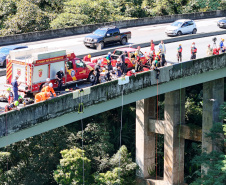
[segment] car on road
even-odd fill
[[[125,45],[131,37],[131,33],[130,31],[124,32],[120,32],[119,28],[118,28],[114,26],[109,26],[111,27],[105,27],[99,28],[96,30],[91,34],[86,36],[84,40],[84,45],[87,47],[92,47],[97,48],[99,44],[100,46],[100,48],[103,49],[105,45],[118,42],[122,44],[123,45]]]
[[[220,28],[226,28],[226,17],[222,19],[217,22],[217,26]]]
[[[197,30],[197,29],[196,25],[194,21],[189,19],[181,19],[179,20],[178,20],[174,22],[169,26],[166,28],[165,33],[169,36],[173,36],[185,34],[192,33],[192,34],[196,34]]]
[[[6,67],[6,58],[10,51],[13,50],[28,48],[28,46],[14,45],[10,45],[12,46],[6,46],[1,48],[0,51],[0,66]]]

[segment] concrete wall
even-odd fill
[[[13,111],[6,113],[0,115],[0,137],[17,132],[17,131],[25,129],[51,119],[61,117],[69,113],[73,113],[78,110],[78,106],[81,100],[78,98],[73,99],[73,93],[69,93],[53,99],[28,106],[24,107],[19,111]],[[166,85],[167,90],[171,88],[173,83],[176,83],[177,89],[182,88],[177,80],[188,79],[190,83],[192,78],[194,80],[191,84],[197,84],[199,80],[197,76],[201,74],[213,74],[215,75],[208,75],[210,79],[215,79],[219,77],[213,76],[216,75],[222,74],[226,77],[225,69],[226,71],[226,54],[221,55],[209,57],[202,59],[191,61],[186,62],[166,67],[160,69],[160,77],[158,82],[159,86],[159,93],[164,93],[166,92],[163,87]],[[110,82],[91,87],[91,94],[83,96],[83,102],[85,107],[95,109],[94,106],[110,101],[114,101],[121,97],[123,87],[118,85],[118,81],[117,80]],[[136,77],[130,77],[130,83],[124,85],[124,91],[123,89],[124,96],[136,94],[136,97],[138,97],[136,93],[156,86],[157,82],[155,77],[157,72],[153,71],[149,71],[138,74]],[[123,100],[130,103],[138,99],[127,99]],[[106,107],[102,107],[102,112],[107,111]],[[121,100],[118,104],[113,107],[121,106]],[[151,97],[152,92],[148,91],[149,97]],[[204,80],[208,79],[205,75]],[[7,127],[8,133],[5,132]],[[167,84],[170,84],[168,88]],[[188,82],[181,84],[183,85]],[[63,125],[67,123],[62,123]],[[215,73],[211,73],[215,71]]]
[[[80,26],[61,29],[49,30],[45,31],[33,32],[21,34],[14,35],[10,36],[0,37],[0,45],[6,45],[19,43],[26,42],[49,39],[53,38],[69,36],[80,34],[89,33],[101,26],[110,25],[114,25],[120,27],[118,28],[122,28],[138,26],[154,24],[165,23],[172,22],[178,19],[197,19],[208,18],[221,17],[226,15],[226,10],[219,10],[217,11],[203,12],[187,14],[182,14],[163,16],[150,17],[137,19],[127,20],[112,22],[108,22],[100,24],[96,24]]]

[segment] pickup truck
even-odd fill
[[[115,67],[117,62],[117,60],[120,56],[121,55],[126,51],[127,51],[126,57],[125,59],[125,63],[127,66],[127,68],[128,70],[134,68],[135,66],[135,53],[137,50],[137,48],[118,48],[120,49],[116,49],[111,56],[111,63],[113,67]],[[147,62],[147,56],[140,51],[139,51],[138,55],[144,66]],[[106,66],[107,64],[107,60],[106,58],[102,58],[102,61],[101,66]]]
[[[131,32],[129,31],[120,33],[120,32],[119,28],[115,27],[102,27],[104,28],[99,28],[96,30],[91,34],[86,36],[84,40],[84,45],[87,47],[92,47],[97,48],[97,47],[99,44],[102,50],[106,44],[115,43],[119,42],[123,45],[125,45],[131,37]]]

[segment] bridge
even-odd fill
[[[184,178],[184,140],[189,139],[198,141],[202,141],[202,147],[207,149],[208,153],[213,150],[213,144],[205,138],[205,133],[207,133],[212,126],[214,122],[218,122],[219,110],[220,105],[224,100],[224,78],[226,75],[226,54],[208,57],[200,59],[181,63],[161,68],[159,79],[156,79],[156,71],[149,71],[140,73],[135,76],[129,77],[129,83],[120,86],[118,80],[113,81],[86,88],[82,92],[76,91],[42,102],[27,106],[17,111],[13,111],[0,115],[0,148],[10,144],[24,139],[50,130],[108,110],[121,106],[122,104],[128,104],[136,101],[136,161],[139,167],[136,175],[142,179],[147,179],[149,175],[147,170],[155,165],[155,133],[164,134],[164,179],[161,181],[150,180],[149,184],[183,184]],[[202,128],[190,128],[184,124],[185,120],[185,87],[203,83],[203,119]],[[165,94],[164,120],[156,120],[156,96],[160,94]],[[80,102],[84,104],[84,112],[79,114],[78,110]]]

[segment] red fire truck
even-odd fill
[[[51,78],[50,79],[55,89],[57,87],[56,74],[62,67],[65,75],[63,79],[63,84],[72,83],[80,81],[86,79],[92,83],[95,78],[93,73],[95,64],[91,63],[92,62],[85,63],[80,59],[76,57],[74,53],[67,54],[65,50],[60,50],[48,51],[47,46],[42,48],[37,48],[33,49],[27,48],[26,49],[10,51],[7,61],[6,78],[6,84],[10,86],[12,81],[16,75],[20,75],[19,76],[18,82],[21,83],[18,88],[20,92],[24,92],[25,95],[30,93],[34,94],[40,91],[47,78]]]

